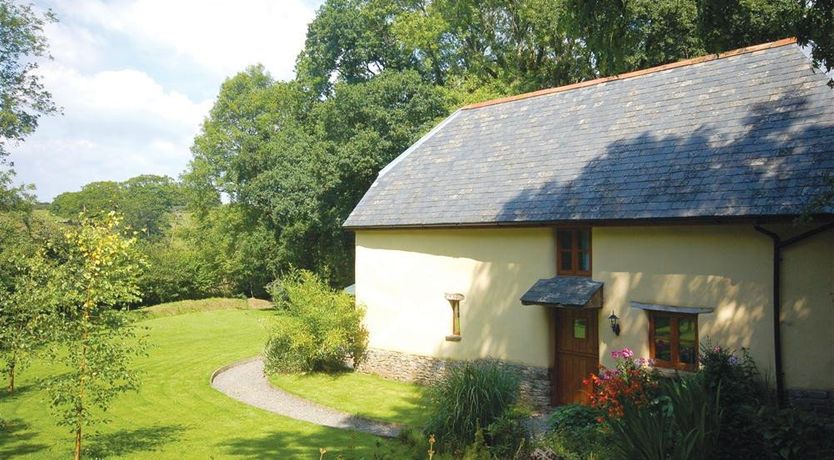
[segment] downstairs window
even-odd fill
[[[651,357],[655,360],[655,366],[659,367],[693,371],[697,369],[698,361],[698,341],[697,314],[674,313],[658,311],[649,311],[650,326],[649,331],[649,337]]]

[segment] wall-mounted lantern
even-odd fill
[[[460,293],[446,293],[445,298],[450,304],[452,311],[452,334],[445,337],[447,341],[461,341],[460,302],[464,299],[464,295]]]
[[[608,318],[610,323],[611,328],[615,335],[618,336],[620,335],[620,330],[619,319],[613,311],[612,312],[611,314]]]

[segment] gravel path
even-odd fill
[[[373,421],[323,406],[291,394],[272,386],[265,377],[263,361],[259,357],[234,364],[215,373],[211,382],[211,386],[230,397],[246,404],[298,420],[335,428],[349,429],[386,437],[396,437],[402,428],[397,424]]]

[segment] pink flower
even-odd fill
[[[628,348],[624,348],[620,350],[615,350],[611,352],[612,358],[617,359],[629,359],[633,358],[634,352]]]

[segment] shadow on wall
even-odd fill
[[[549,234],[547,230],[507,229],[513,236],[530,239],[531,245],[521,245],[516,249],[511,241],[505,251],[500,248],[506,234],[500,230],[478,230],[476,243],[454,245],[451,251],[438,254],[447,257],[473,261],[471,272],[461,278],[468,281],[461,289],[465,297],[460,306],[462,340],[458,342],[448,342],[441,339],[437,344],[434,356],[501,357],[518,364],[536,364],[537,356],[525,356],[525,350],[530,351],[532,346],[542,349],[531,351],[534,355],[546,354],[547,350],[536,342],[547,336],[548,318],[543,307],[521,305],[519,298],[537,279],[553,275],[555,262],[541,252],[544,260],[530,261],[530,248],[542,240],[538,235]],[[452,310],[439,291],[437,295],[439,307],[448,318],[448,333],[451,334]],[[473,239],[472,230],[466,230],[459,235],[464,239]],[[438,252],[430,243],[426,249],[428,253]],[[483,250],[488,245],[495,245],[499,250]]]

